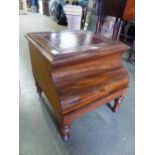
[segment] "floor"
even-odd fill
[[[129,92],[124,100],[120,110],[116,113],[113,113],[108,106],[105,105],[98,109],[91,112],[75,121],[72,126],[71,131],[71,138],[69,142],[63,142],[57,129],[57,123],[53,113],[52,108],[49,104],[47,98],[43,95],[42,99],[37,95],[32,74],[28,45],[27,41],[24,36],[27,32],[42,31],[57,31],[62,29],[66,29],[66,27],[60,26],[53,22],[51,18],[35,13],[29,13],[26,15],[19,15],[19,29],[20,33],[19,40],[19,57],[20,65],[19,69],[20,87],[20,107],[19,111],[20,117],[19,119],[20,123],[20,140],[19,138],[20,146],[20,155],[134,155],[135,149],[135,139],[134,130],[135,126],[134,122],[135,112],[135,97],[134,99],[135,91],[135,70],[134,65],[128,63],[124,61],[124,63],[127,68],[130,75],[130,81]]]

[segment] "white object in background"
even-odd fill
[[[68,29],[71,30],[80,30],[81,28],[82,11],[82,7],[81,6],[71,5],[65,5],[64,8],[65,13],[67,18],[68,24]]]
[[[42,2],[43,4],[42,0],[40,0],[38,1],[39,5],[39,12],[42,16],[43,14],[43,6]]]

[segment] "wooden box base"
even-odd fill
[[[30,33],[26,36],[29,42],[29,48],[31,60],[33,75],[36,82],[37,91],[40,96],[43,91],[45,93],[57,115],[60,122],[60,131],[64,140],[66,141],[69,139],[70,127],[74,120],[83,115],[113,100],[115,103],[113,109],[114,112],[119,109],[123,99],[127,92],[129,80],[128,74],[122,63],[122,53],[129,48],[127,46],[119,42],[115,42],[105,38],[102,38],[91,33],[86,31],[75,31],[71,32],[65,31],[63,32],[55,32]]]

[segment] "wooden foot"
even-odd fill
[[[117,112],[120,108],[123,98],[122,96],[120,97],[115,99],[115,103],[113,108],[113,112]]]
[[[35,83],[37,90],[38,95],[39,93],[39,96],[41,96],[42,90],[37,81]]]
[[[64,125],[66,126],[61,127],[61,131],[62,137],[64,141],[68,141],[70,137],[70,126],[68,125]]]

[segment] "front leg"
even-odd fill
[[[68,141],[70,137],[70,127],[72,126],[68,125],[62,125],[61,127],[61,131],[62,137],[64,141]]]
[[[123,96],[121,96],[117,98],[116,97],[115,102],[113,108],[113,112],[117,112],[120,108],[123,98]]]

